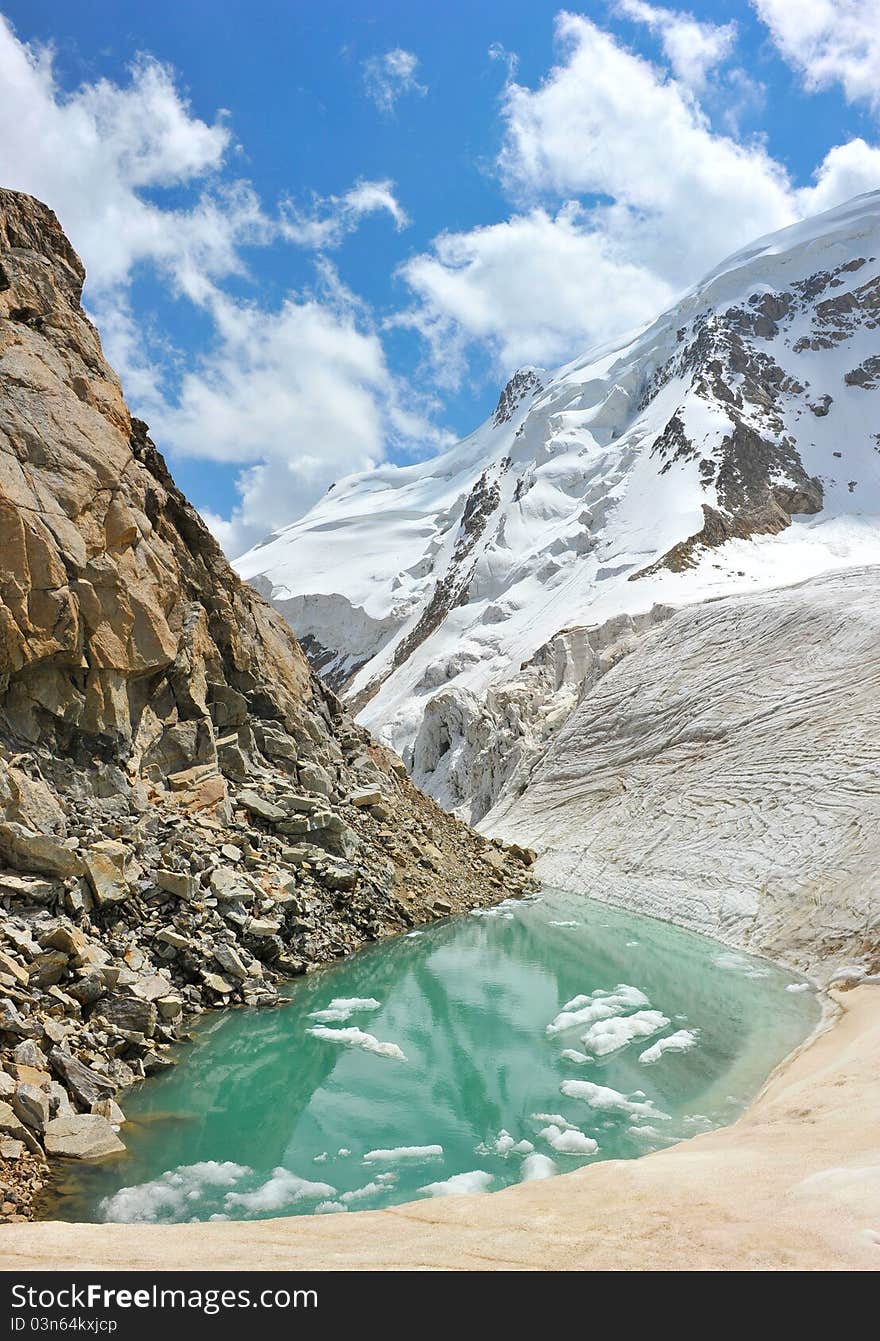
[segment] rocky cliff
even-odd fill
[[[178,491],[144,424],[131,417],[96,333],[80,306],[83,267],[50,210],[28,196],[0,190],[0,991],[0,1155],[13,1170],[0,1215],[22,1215],[42,1174],[43,1152],[88,1158],[122,1149],[117,1091],[170,1063],[166,1052],[186,1017],[210,1005],[274,1003],[277,980],[348,952],[366,940],[516,891],[527,881],[528,854],[490,845],[413,788],[399,759],[373,742],[313,674],[287,623],[233,573],[199,516]]]

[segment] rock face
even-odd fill
[[[589,895],[655,914],[793,962],[826,979],[843,963],[880,969],[880,753],[878,749],[878,704],[880,700],[880,567],[827,576],[789,588],[686,608],[651,632],[589,691],[558,733],[520,798],[504,800],[486,816],[484,827],[540,849],[539,874]]]
[[[670,607],[790,582],[839,567],[880,561],[880,193],[873,193],[753,244],[727,260],[646,330],[616,346],[590,352],[551,375],[528,370],[513,376],[489,421],[448,453],[405,468],[386,467],[342,481],[305,517],[235,561],[239,571],[273,597],[364,723],[406,758],[419,785],[463,815],[478,817],[520,782],[519,760],[550,738],[544,729],[566,719],[577,679],[577,640],[600,638],[620,620],[643,621],[657,605]],[[549,667],[568,662],[557,690]]]
[[[50,210],[27,196],[0,190],[0,993],[0,1076],[9,1081],[14,1133],[28,1159],[48,1151],[96,1156],[119,1146],[101,1109],[120,1088],[160,1068],[182,1019],[208,1005],[273,1003],[277,979],[349,952],[361,943],[434,916],[436,905],[462,909],[522,888],[529,877],[522,857],[499,850],[499,870],[479,860],[491,847],[412,787],[398,758],[374,743],[314,675],[287,623],[232,571],[205,526],[175,485],[144,424],[131,418],[95,331],[80,308],[83,268]],[[23,1042],[32,1050],[27,1063],[13,1059]]]

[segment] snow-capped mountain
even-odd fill
[[[676,606],[740,590],[766,589],[858,563],[880,563],[880,191],[762,239],[728,259],[651,326],[551,373],[521,369],[505,387],[493,417],[451,451],[408,468],[388,466],[342,480],[303,518],[236,560],[237,571],[268,595],[293,625],[316,668],[360,711],[360,720],[406,757],[418,782],[445,804],[478,821],[505,790],[516,790],[537,753],[597,677]]]

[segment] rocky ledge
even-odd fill
[[[26,1219],[52,1159],[110,1158],[124,1150],[123,1090],[167,1066],[189,1020],[209,1007],[274,1005],[278,983],[386,934],[520,892],[529,884],[533,853],[482,839],[414,788],[399,758],[375,744],[310,670],[290,628],[230,568],[198,515],[176,488],[143,423],[132,419],[80,302],[83,268],[51,211],[30,197],[0,190],[0,994],[0,1218]]]

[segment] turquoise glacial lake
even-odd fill
[[[450,920],[376,945],[290,985],[288,1004],[271,1011],[236,1011],[201,1017],[192,1042],[177,1049],[179,1065],[124,1096],[126,1154],[97,1165],[69,1165],[59,1179],[46,1216],[76,1221],[179,1222],[327,1213],[343,1214],[467,1190],[489,1193],[522,1180],[551,1177],[599,1160],[635,1158],[736,1119],[776,1064],[811,1032],[821,1014],[812,986],[767,961],[734,952],[709,939],[569,893],[550,890],[533,899]]]

